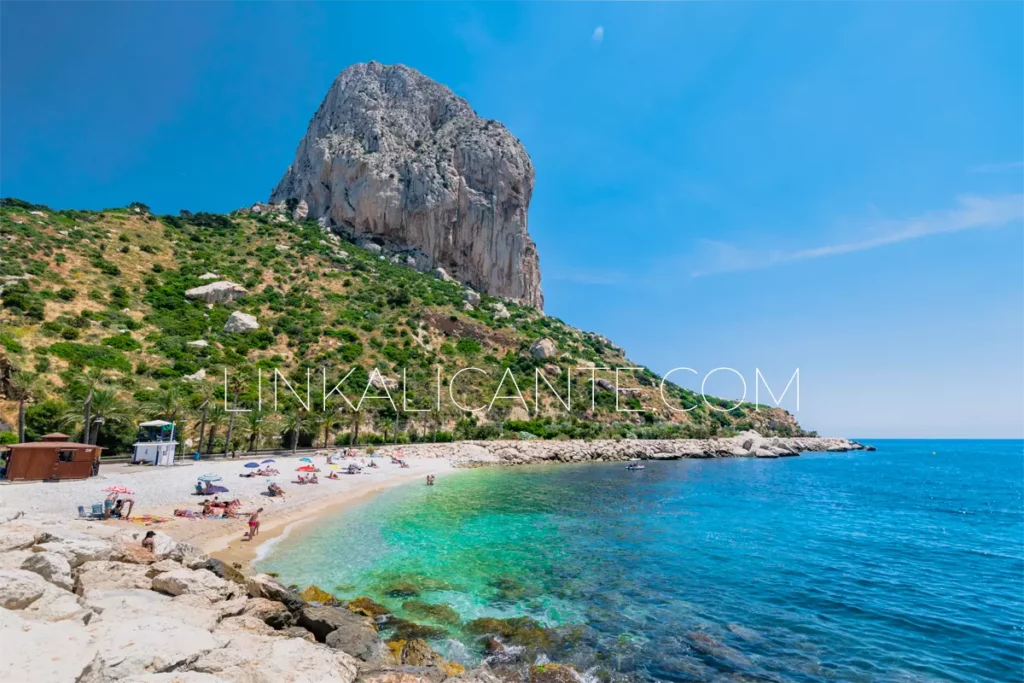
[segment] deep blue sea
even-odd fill
[[[595,679],[654,681],[846,681],[1008,683],[1024,678],[1024,441],[875,441],[877,452],[811,454],[777,460],[733,459],[652,462],[644,472],[627,472],[622,464],[559,465],[462,471],[440,479],[435,487],[409,484],[324,520],[311,531],[283,539],[258,568],[278,572],[286,583],[316,584],[343,597],[372,596],[402,615],[406,599],[388,594],[397,580],[421,586],[419,601],[450,604],[464,621],[483,616],[529,616],[574,636],[549,658],[572,663]],[[448,622],[434,646],[469,665],[482,657],[477,639]]]

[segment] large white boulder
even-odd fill
[[[65,557],[73,569],[77,568],[85,563],[94,561],[109,560],[113,555],[115,550],[112,544],[102,539],[67,535],[61,538],[51,537],[53,539],[42,543],[37,546],[43,550],[57,553]]]
[[[224,331],[230,333],[243,333],[259,329],[259,324],[255,316],[250,314],[239,311],[233,311],[224,326]]]
[[[206,601],[182,600],[148,589],[129,589],[125,590],[96,590],[83,597],[82,602],[85,607],[108,618],[139,619],[154,615],[159,615],[176,619],[185,624],[209,631],[215,627],[221,618],[221,612]]]
[[[92,615],[92,611],[84,606],[76,595],[54,585],[48,585],[44,591],[43,595],[22,611],[23,617],[44,621],[61,621],[68,620],[86,623]]]
[[[25,559],[21,566],[22,569],[36,573],[46,580],[68,591],[72,590],[72,580],[70,564],[64,555],[54,552],[44,552],[34,552]]]
[[[245,296],[248,292],[245,287],[229,281],[218,281],[190,289],[185,291],[185,296],[190,299],[203,301],[209,304],[232,302]]]
[[[352,683],[356,676],[356,661],[344,652],[324,647],[300,638],[283,638],[279,636],[261,636],[244,633],[230,634],[230,639],[226,646],[201,657],[189,666],[190,670],[217,676],[218,680],[234,683],[279,683],[283,681],[290,683]]]
[[[85,626],[78,622],[68,620],[51,623],[24,618],[23,613],[0,609],[0,631],[2,638],[0,645],[0,680],[15,683],[67,682],[84,680],[84,675],[95,663],[97,651]]]
[[[506,306],[501,302],[497,302],[492,305],[493,315],[496,320],[504,320],[511,317],[511,313],[508,311]]]
[[[85,563],[80,567],[75,584],[75,589],[78,594],[84,596],[89,596],[92,591],[105,590],[145,589],[151,588],[151,580],[148,575],[148,566],[138,564],[128,564],[112,561],[92,561]]]
[[[546,359],[554,357],[557,352],[557,348],[554,342],[551,339],[543,338],[536,341],[530,348],[530,352],[535,358]]]
[[[0,553],[4,553],[12,551],[25,549],[29,548],[35,544],[37,540],[37,535],[33,532],[22,529],[4,529],[0,528]]]
[[[152,580],[152,588],[157,591],[175,596],[184,594],[199,595],[212,602],[227,599],[235,595],[237,585],[228,582],[205,569],[192,570],[188,569],[180,569],[157,575]]]
[[[42,577],[35,573],[20,569],[0,571],[0,607],[10,610],[21,610],[28,607],[45,594],[48,584]]]
[[[133,618],[125,618],[115,612],[109,612],[90,622],[88,629],[98,654],[99,663],[95,671],[97,681],[119,680],[135,676],[181,668],[222,645],[223,639],[207,630],[183,622],[179,619],[156,615]]]

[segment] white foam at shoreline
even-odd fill
[[[254,565],[266,558],[275,547],[288,537],[293,529],[307,520],[297,520],[286,525],[279,535],[266,541],[257,546],[252,563]]]

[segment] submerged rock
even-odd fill
[[[539,622],[529,617],[520,617],[504,619],[486,617],[473,620],[467,623],[464,628],[469,633],[475,635],[496,635],[501,637],[504,642],[522,646],[546,648],[551,646],[553,640],[549,629]]]
[[[390,615],[390,610],[378,603],[367,597],[359,597],[350,601],[346,606],[349,610],[355,613],[374,618]]]
[[[314,585],[310,585],[298,594],[306,603],[333,606],[339,604],[334,595]]]
[[[576,671],[574,667],[567,665],[551,663],[531,666],[529,670],[529,683],[580,683],[583,679]]]
[[[455,626],[461,623],[461,617],[452,607],[446,604],[432,604],[416,600],[403,602],[402,609],[406,612],[415,616],[424,618],[449,625]]]
[[[448,636],[448,632],[445,629],[433,626],[420,624],[404,619],[392,616],[387,621],[385,625],[387,629],[391,631],[396,639],[401,640],[409,640],[417,638],[427,640],[444,638]]]

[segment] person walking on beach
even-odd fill
[[[260,524],[259,515],[263,510],[263,508],[258,508],[249,518],[248,522],[249,530],[249,540],[252,540],[258,533]]]

